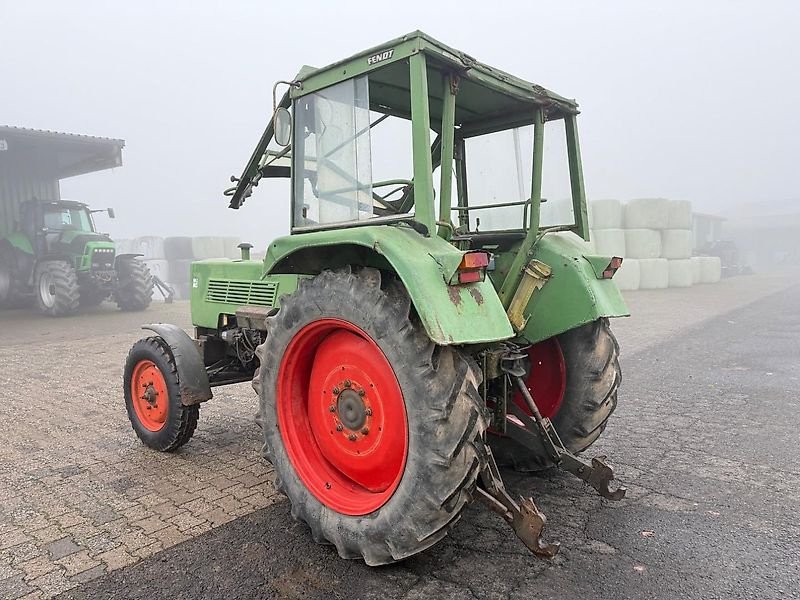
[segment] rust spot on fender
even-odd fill
[[[456,286],[448,286],[448,293],[451,301],[455,306],[459,306],[462,300],[461,297],[461,290]]]
[[[470,294],[478,305],[482,305],[484,301],[483,296],[480,291],[477,287],[472,287],[468,290]]]

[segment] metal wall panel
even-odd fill
[[[0,152],[0,238],[13,230],[15,223],[19,217],[19,206],[22,202],[34,198],[49,200],[60,200],[60,188],[58,179],[44,177],[37,171],[38,161],[28,159],[25,154],[17,154],[10,151]]]

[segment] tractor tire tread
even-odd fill
[[[313,279],[302,280],[295,293],[282,299],[281,310],[268,320],[268,336],[257,352],[260,363],[252,384],[260,399],[257,420],[264,430],[263,456],[273,464],[277,474],[276,489],[290,498],[293,519],[308,524],[315,542],[334,545],[342,558],[363,559],[369,566],[396,562],[426,549],[445,536],[471,498],[480,473],[486,463],[485,442],[487,415],[478,391],[482,375],[474,362],[455,348],[434,346],[416,316],[404,287],[396,279],[383,278],[379,270],[366,268],[355,271],[346,268],[335,271],[324,271]],[[364,517],[346,516],[325,506],[304,487],[289,461],[278,430],[274,403],[275,385],[283,351],[295,332],[312,320],[329,317],[341,318],[355,323],[375,339],[393,365],[402,364],[404,368],[396,373],[404,395],[409,426],[409,450],[404,475],[395,494],[381,507]]]
[[[154,290],[153,278],[146,264],[139,259],[135,258],[121,258],[118,265],[118,286],[114,297],[119,308],[124,311],[138,311],[145,310],[151,303]]]
[[[78,310],[80,293],[77,274],[74,268],[65,261],[57,260],[41,262],[37,267],[35,281],[37,303],[41,312],[54,317],[66,316],[74,313]],[[39,279],[43,271],[48,271],[52,279],[52,284],[55,292],[53,305],[49,307],[42,300],[39,285]]]
[[[172,452],[184,445],[191,439],[197,427],[199,416],[199,405],[184,406],[181,401],[179,376],[175,360],[166,342],[157,335],[137,341],[129,352],[125,367],[124,388],[127,412],[134,432],[145,445],[163,452]],[[130,370],[139,355],[144,352],[149,355],[162,372],[167,383],[170,400],[170,409],[176,411],[177,418],[169,419],[165,429],[155,436],[137,426],[137,419],[130,398]]]

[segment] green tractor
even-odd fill
[[[0,240],[0,306],[13,306],[24,302],[27,296],[35,296],[38,308],[45,314],[52,316],[72,315],[81,306],[95,306],[112,296],[120,308],[127,311],[144,310],[149,306],[153,293],[153,280],[147,267],[135,254],[116,255],[114,243],[108,235],[96,232],[92,216],[95,212],[105,212],[114,219],[113,209],[92,212],[86,204],[67,200],[51,201],[29,200],[21,205],[21,218],[16,230]]]
[[[505,490],[498,465],[529,471],[558,467],[573,473],[612,501],[622,498],[625,488],[609,489],[614,474],[602,456],[588,461],[577,456],[599,438],[616,406],[621,377],[618,346],[608,319],[629,314],[613,278],[622,259],[589,253],[587,213],[576,122],[578,104],[480,62],[417,31],[321,69],[303,68],[296,79],[273,87],[273,116],[243,173],[226,192],[232,209],[240,209],[263,178],[290,178],[292,234],[271,241],[263,261],[250,260],[250,246],[243,243],[241,259],[196,261],[191,271],[191,307],[196,339],[171,324],[146,325],[155,333],[132,346],[124,371],[124,399],[134,431],[146,445],[161,451],[174,451],[193,437],[201,403],[210,399],[215,386],[251,381],[260,401],[256,419],[263,432],[263,453],[275,469],[277,489],[289,497],[293,518],[308,524],[315,542],[334,545],[341,556],[380,565],[408,558],[441,540],[473,499],[481,499],[504,518],[533,553],[552,557],[559,547],[540,538],[545,519],[530,497],[519,502]],[[545,225],[542,191],[546,139],[563,148],[565,188],[571,193],[569,222]],[[276,96],[277,86],[288,87],[281,99]],[[385,126],[387,145],[378,143]]]

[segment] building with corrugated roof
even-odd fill
[[[66,178],[121,166],[124,140],[10,126],[0,126],[0,238],[12,231],[19,216],[19,207],[22,202],[35,198],[45,200],[60,200],[60,181]]]

